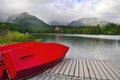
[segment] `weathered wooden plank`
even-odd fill
[[[106,69],[104,65],[102,64],[101,64],[100,60],[97,61],[99,65],[100,66],[107,77],[108,79],[113,80],[113,79],[109,73]]]
[[[92,78],[89,80],[98,80],[100,79]]]
[[[47,75],[44,73],[42,73],[40,74],[26,80],[44,80],[44,79]]]
[[[107,61],[107,63],[109,63],[120,75],[120,70],[116,67],[117,66]]]
[[[96,66],[96,67],[100,74],[103,80],[104,78],[105,80],[108,79],[102,69],[97,62],[97,60],[93,60],[93,61]]]
[[[110,66],[108,66],[103,62],[105,61],[100,61],[103,65],[103,67],[104,65],[106,69],[109,73],[113,79],[114,80],[119,80],[119,79],[113,72],[109,67]]]
[[[92,79],[96,79],[94,72],[89,61],[90,60],[86,60],[88,67],[91,80]]]
[[[120,67],[117,65],[113,64],[108,61],[94,60],[86,60],[68,59],[69,58],[65,59],[57,65],[50,69],[49,69],[43,73],[36,76],[32,78],[28,79],[29,80],[120,80]]]
[[[36,77],[34,77],[32,78],[26,80],[37,80],[39,78]],[[6,80],[7,80],[7,79],[6,78]]]
[[[92,80],[89,78],[84,78],[84,80]]]
[[[89,72],[89,69],[88,68],[85,60],[83,60],[83,66],[85,78],[90,78],[88,70]]]
[[[42,80],[50,80],[51,76],[47,75],[45,78],[45,79]]]
[[[48,80],[55,80],[55,78],[57,77],[53,76]]]
[[[107,65],[113,72],[120,80],[120,74],[114,66],[113,66],[109,63],[105,61],[104,61],[106,65],[107,63]]]
[[[117,64],[116,64],[109,62],[110,63],[116,67],[116,68],[120,70],[120,66]]]
[[[72,77],[72,79],[70,80],[78,80],[78,77]]]
[[[49,73],[51,70],[51,68],[45,71],[45,72]]]
[[[74,80],[78,80],[79,78],[75,76],[73,76],[72,79]]]
[[[61,69],[64,65],[67,59],[66,59],[61,62],[63,63],[60,63],[60,64],[57,68],[54,73],[57,74],[58,74]]]
[[[52,73],[56,72],[55,71],[62,62],[61,62],[52,68],[51,69],[49,72]]]
[[[70,59],[67,59],[66,63],[64,65],[60,71],[59,74],[64,74],[65,71],[70,61]]]
[[[89,60],[90,63],[94,72],[97,79],[102,79],[100,74],[99,73],[99,72],[93,62],[93,60]]]
[[[70,76],[74,76],[75,68],[76,64],[76,60],[74,59],[73,59],[73,63],[70,70],[69,74]]]
[[[38,78],[36,79],[31,79],[34,80],[44,80],[45,79],[47,75],[44,73],[44,74],[36,76],[34,76]]]
[[[84,72],[83,69],[84,71],[83,65],[83,61],[81,60],[79,60],[79,79],[83,79],[84,77]]]
[[[65,69],[64,75],[69,75],[69,72],[72,65],[73,60],[71,59],[66,70]]]
[[[63,79],[67,80],[71,80],[73,78],[70,76],[68,76]]]
[[[58,76],[54,79],[57,80],[61,80],[61,77]]]
[[[86,80],[83,78],[78,78],[78,80]]]
[[[67,80],[67,79],[62,77],[60,80]],[[70,80],[71,80],[71,79],[70,78]]]
[[[77,59],[76,62],[75,72],[74,76],[77,77],[79,76],[79,61]]]

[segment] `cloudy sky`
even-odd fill
[[[14,14],[18,14],[23,12],[27,12],[32,15],[34,15],[40,19],[46,22],[46,23],[50,23],[52,21],[58,21],[62,23],[71,22],[69,21],[80,19],[78,18],[90,17],[88,18],[97,17],[106,20],[114,22],[120,22],[120,0],[0,0],[0,18],[1,20],[5,19],[9,16]]]

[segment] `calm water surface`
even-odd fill
[[[70,49],[69,50],[66,56],[66,57],[71,58],[87,59],[93,59],[108,60],[120,60],[120,36],[110,36],[100,35],[100,37],[96,36],[96,37],[92,35],[93,36],[87,35],[71,35],[67,34],[69,35],[61,34],[63,35],[59,34],[35,34],[36,38],[41,38],[44,40],[42,41],[49,42],[54,42],[61,43],[65,45],[69,46]]]

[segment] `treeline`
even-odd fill
[[[27,27],[19,25],[13,23],[1,22],[0,23],[0,32],[3,31],[16,31],[24,33],[25,32],[32,32],[32,29],[29,27]]]
[[[109,23],[109,24],[102,26],[96,25],[98,26],[93,26],[79,27],[64,27],[66,28],[63,27],[64,32],[62,33],[71,33],[75,34],[73,33],[82,34],[100,34],[113,35],[119,35],[120,33],[120,26],[112,23]]]
[[[39,30],[33,32],[44,33],[61,33],[76,34],[99,34],[114,35],[120,35],[120,25],[115,24],[111,23],[108,24],[103,26],[96,25],[98,26],[78,26],[80,27],[76,26],[78,27],[63,26],[56,26],[52,27],[51,25],[51,27],[47,27],[39,29]],[[61,31],[56,31],[55,28],[58,27],[61,29],[63,30]]]
[[[16,24],[10,23],[0,23],[0,32],[3,31],[8,31],[6,30],[11,31],[16,31],[24,33],[28,32],[29,33],[61,33],[76,34],[99,34],[114,35],[120,35],[120,25],[115,24],[111,23],[108,24],[103,26],[98,26],[100,25],[94,26],[81,26],[77,27],[63,26],[62,25],[60,26],[52,26],[44,27],[37,29],[33,29],[29,27],[21,26]],[[59,29],[57,30],[56,31],[56,27]],[[59,30],[60,29],[60,32]]]

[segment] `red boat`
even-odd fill
[[[19,43],[13,44],[9,44],[0,46],[0,63],[1,65],[2,58],[1,57],[2,53],[3,53],[8,50],[14,49],[20,47],[27,45],[31,45],[39,43],[37,42],[21,42]]]
[[[2,54],[9,50],[14,49],[16,48],[25,46],[30,45],[38,44],[38,42],[19,42],[21,43],[9,44],[0,46],[0,80],[4,78],[6,78],[6,73],[4,65],[2,59]]]
[[[2,56],[5,66],[6,70],[10,80],[15,80],[24,79],[32,76],[44,71],[45,70],[51,67],[52,67],[63,59],[65,55],[69,48],[68,47],[61,44],[55,43],[37,43],[39,44],[30,45],[17,48],[10,50],[4,53]]]

